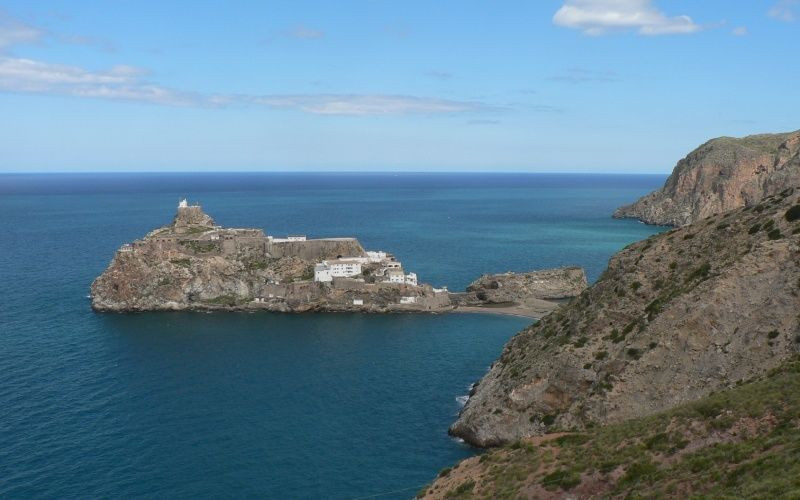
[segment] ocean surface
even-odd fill
[[[661,229],[610,217],[614,209],[660,186],[666,176],[521,174],[353,174],[0,174],[0,470],[0,496],[18,498],[137,497],[410,498],[442,468],[477,452],[445,434],[460,409],[459,399],[498,356],[504,343],[530,321],[518,318],[469,314],[405,315],[194,313],[94,314],[87,298],[90,283],[107,265],[117,247],[171,221],[180,196],[199,203],[221,226],[260,227],[272,235],[356,236],[366,248],[391,251],[424,282],[458,291],[481,274],[580,264],[595,281],[614,252]]]

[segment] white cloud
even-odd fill
[[[116,66],[106,71],[91,71],[75,66],[52,64],[28,59],[0,56],[0,90],[15,92],[34,93],[115,99],[135,100],[168,105],[185,105],[193,103],[194,99],[188,95],[141,81],[140,78],[145,72],[139,68],[123,65]]]
[[[0,91],[46,94],[117,100],[126,100],[173,106],[197,106],[220,107],[234,105],[261,105],[272,108],[291,109],[307,113],[326,115],[356,115],[441,114],[464,112],[486,108],[483,104],[471,102],[402,95],[360,94],[239,95],[207,94],[180,91],[152,84],[142,79],[146,72],[140,68],[124,65],[117,66],[105,71],[92,71],[76,66],[52,64],[28,59],[0,56]]]
[[[796,10],[800,5],[800,0],[780,0],[769,9],[768,14],[769,16],[778,20],[789,22],[794,22],[798,17]]]
[[[474,110],[485,107],[479,104],[460,101],[401,95],[370,95],[348,94],[310,94],[306,95],[284,95],[262,96],[253,98],[254,102],[271,107],[293,109],[315,114],[340,115],[375,115],[453,113]]]
[[[732,30],[732,34],[736,36],[745,36],[749,34],[747,27],[741,26],[742,27],[737,27]]]
[[[134,101],[173,106],[202,106],[211,107],[260,105],[271,108],[290,109],[312,114],[333,115],[356,115],[441,114],[464,112],[488,108],[480,103],[404,95],[358,94],[239,95],[205,94],[177,90],[154,84],[144,79],[149,73],[141,68],[127,65],[118,65],[106,70],[91,70],[79,66],[50,63],[32,59],[15,57],[4,52],[5,48],[13,45],[38,41],[44,35],[42,31],[9,18],[0,11],[0,91],[23,93],[58,95],[101,99]],[[325,35],[320,31],[298,26],[290,35],[300,38],[318,38]]]
[[[691,34],[702,29],[689,16],[683,15],[669,17],[653,5],[652,0],[567,0],[564,4],[554,15],[553,22],[557,25],[569,28],[578,29],[589,35],[600,35],[615,31],[634,30],[643,35]]]
[[[2,12],[0,12],[0,49],[16,44],[36,42],[42,38],[44,32],[38,29],[11,18]]]

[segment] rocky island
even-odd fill
[[[486,277],[473,284],[474,289],[466,294],[450,294],[447,289],[419,283],[416,273],[407,272],[392,254],[382,251],[366,251],[356,238],[334,238],[312,239],[299,235],[278,238],[252,228],[226,228],[219,225],[197,205],[191,205],[183,199],[171,224],[154,230],[141,239],[119,247],[108,268],[91,284],[91,299],[94,310],[124,312],[170,310],[261,310],[285,312],[329,311],[334,312],[447,312],[455,310],[503,313],[540,317],[557,308],[559,304],[541,299],[574,297],[586,288],[586,277],[581,269],[551,270],[534,273],[497,275],[489,285],[490,293],[477,292]],[[502,299],[511,310],[491,308]]]
[[[678,163],[662,188],[641,198],[633,204],[621,207],[613,215],[618,218],[635,218],[649,224],[681,226],[712,215],[722,213],[739,207],[756,205],[765,197],[777,194],[787,187],[800,184],[800,130],[789,133],[752,135],[742,138],[722,137],[710,140],[690,153]]]

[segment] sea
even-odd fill
[[[239,313],[94,313],[88,298],[90,283],[104,270],[119,246],[171,221],[181,197],[200,204],[221,226],[262,228],[271,235],[305,234],[311,237],[354,236],[368,249],[390,251],[423,281],[458,292],[482,274],[576,265],[586,268],[590,281],[598,279],[611,255],[631,243],[664,229],[610,217],[614,209],[664,184],[664,175],[356,173],[122,173],[114,174],[0,174],[0,498],[411,498],[443,468],[480,451],[446,435],[472,383],[482,376],[510,338],[532,320],[483,314],[403,315]]]

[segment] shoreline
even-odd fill
[[[560,306],[557,304],[553,303],[553,307],[543,307],[539,308],[522,306],[504,306],[500,307],[486,306],[460,306],[450,311],[453,313],[481,314],[490,314],[507,316],[511,316],[530,319],[539,320]]]

